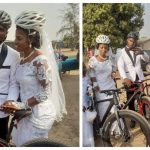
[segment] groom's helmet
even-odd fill
[[[1,25],[6,28],[9,29],[11,26],[12,22],[9,14],[2,10],[0,10],[0,25]]]
[[[132,38],[136,40],[140,39],[139,38],[139,33],[137,32],[130,32],[127,36],[127,38]]]
[[[16,25],[22,28],[26,29],[30,29],[39,30],[44,26],[46,18],[45,20],[45,18],[44,14],[41,13],[36,11],[25,11],[19,15],[15,20]]]

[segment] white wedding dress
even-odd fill
[[[49,129],[51,128],[55,119],[56,114],[55,113],[55,109],[50,99],[51,95],[52,80],[51,79],[51,70],[50,66],[47,65],[47,60],[45,56],[44,55],[40,55],[35,58],[29,63],[21,64],[19,64],[17,69],[16,72],[16,77],[18,84],[19,82],[20,90],[20,97],[22,102],[26,102],[29,98],[34,97],[40,102],[40,103],[32,107],[32,112],[31,116],[24,118],[20,121],[17,124],[17,128],[14,128],[12,136],[12,141],[17,145],[15,146],[20,146],[26,142],[31,140],[32,139],[40,137],[44,137],[47,138]]]
[[[97,82],[100,89],[101,90],[116,89],[114,80],[112,79],[111,74],[113,70],[113,66],[114,66],[110,60],[109,59],[103,62],[99,62],[94,55],[89,61],[90,72],[90,76],[92,77],[96,77]],[[100,119],[102,119],[110,102],[108,101],[104,102],[102,102],[98,104]],[[96,95],[96,99],[98,100],[102,100],[112,98],[112,95],[108,95],[97,92]]]

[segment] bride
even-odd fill
[[[19,146],[30,140],[35,138],[42,137],[48,138],[48,131],[52,126],[55,120],[60,121],[66,112],[65,105],[65,99],[57,68],[57,65],[54,56],[52,47],[49,43],[48,38],[45,32],[44,33],[45,16],[39,12],[33,11],[25,11],[18,16],[15,21],[16,27],[16,31],[15,46],[17,51],[25,53],[23,58],[22,58],[20,63],[17,68],[16,74],[16,78],[18,83],[20,87],[20,94],[21,102],[16,102],[8,101],[3,104],[5,106],[12,105],[16,107],[16,109],[26,109],[31,108],[32,112],[31,116],[24,118],[17,124],[17,128],[13,130],[13,135],[12,139],[16,146]]]

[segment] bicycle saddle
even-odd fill
[[[27,117],[27,116],[31,115],[32,112],[31,109],[26,109],[28,110],[23,109],[22,110],[18,110],[12,115],[14,115],[14,119],[17,119],[18,121],[22,119],[23,118]]]

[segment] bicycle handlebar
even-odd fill
[[[123,89],[125,89],[125,87],[123,85],[122,87],[115,89],[103,90],[102,90],[98,92],[102,93],[115,92],[119,92]]]
[[[132,83],[134,84],[140,84],[146,81],[150,80],[150,78],[140,81],[136,81]]]
[[[127,88],[124,86],[121,87],[116,89],[100,90],[99,92],[102,93],[114,92],[118,92],[117,93],[121,92],[122,88],[123,89],[126,91],[135,91],[136,90],[135,87],[133,89],[132,87],[130,88],[131,87]],[[133,83],[132,85],[139,85],[146,81],[150,80],[150,78],[148,79],[147,79],[140,81],[136,82],[138,81],[134,82]]]

